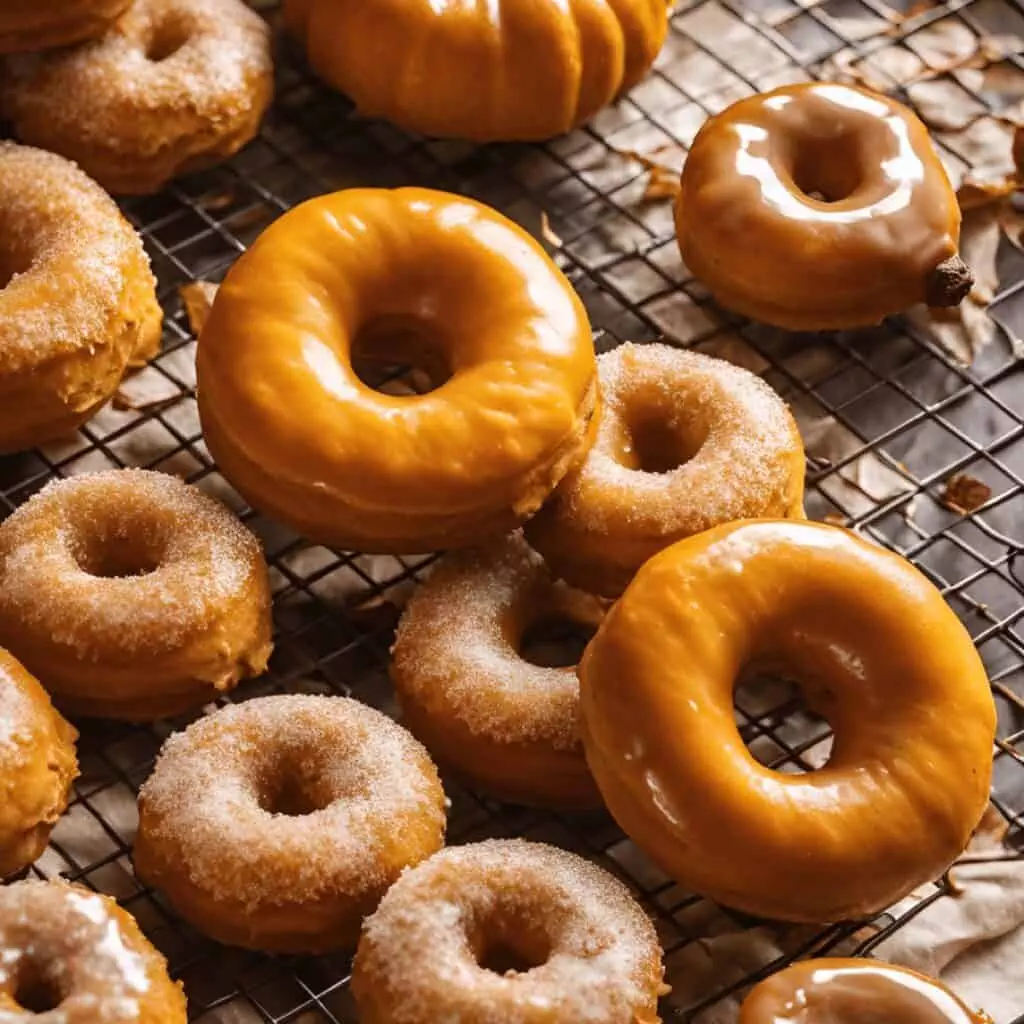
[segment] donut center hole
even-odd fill
[[[372,390],[395,397],[416,397],[438,389],[452,377],[452,370],[446,357],[443,343],[434,326],[410,317],[390,315],[372,319],[357,332],[351,350],[352,365],[358,379]]]
[[[111,579],[142,577],[153,573],[160,567],[164,554],[163,546],[145,538],[130,535],[126,536],[92,538],[89,542],[82,544],[75,553],[77,562],[83,571],[93,577]]]
[[[632,417],[627,426],[626,434],[619,456],[619,461],[628,468],[651,474],[663,474],[668,473],[684,465],[697,455],[707,439],[706,431],[682,428],[680,424],[657,414]]]
[[[791,174],[795,186],[808,197],[828,204],[841,202],[854,194],[862,184],[863,176],[858,147],[852,135],[844,135],[835,139],[825,140],[813,139],[804,141],[799,147],[792,165]]]
[[[182,49],[190,39],[190,33],[186,25],[173,19],[159,23],[148,42],[145,52],[146,59],[152,63],[161,63],[172,57]]]
[[[30,270],[32,262],[31,255],[20,251],[6,252],[0,251],[0,292],[4,289],[18,276]]]
[[[22,968],[17,979],[13,994],[14,1002],[25,1011],[31,1014],[41,1015],[57,1009],[64,1000],[64,995],[55,981],[34,965],[30,964]]]
[[[520,642],[520,656],[529,663],[543,668],[568,668],[577,665],[586,647],[596,631],[595,627],[574,621],[565,616],[545,616],[527,625]]]
[[[325,761],[334,756],[337,751],[293,750],[285,749],[272,756],[260,781],[258,799],[259,806],[269,814],[290,817],[302,817],[324,810],[344,794],[338,792],[336,778],[333,783],[328,778]]]
[[[552,948],[549,936],[524,914],[510,913],[499,921],[496,910],[492,919],[483,923],[481,930],[473,944],[479,966],[501,976],[524,974],[546,963],[551,956]]]

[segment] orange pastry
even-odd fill
[[[70,162],[36,149],[0,142],[0,453],[18,451],[71,434],[113,395],[128,365],[150,359],[159,348],[162,314],[156,299],[154,278],[140,239],[109,197]]]
[[[434,0],[285,0],[285,21],[306,47],[312,67],[323,79],[349,96],[362,116],[386,118],[403,128],[429,135],[462,138],[480,142],[546,139],[571,130],[631,88],[646,74],[667,36],[669,4],[664,0],[547,0],[492,0],[485,4],[439,4]]]
[[[78,48],[46,54],[9,68],[0,93],[0,101],[20,140],[71,158],[103,186],[116,194],[155,193],[176,176],[228,159],[255,135],[274,91],[269,25],[241,0],[137,0],[101,37]]]
[[[863,1024],[868,1021],[885,1021],[889,1024],[992,1024],[991,1018],[982,1013],[974,1013],[942,983],[907,969],[876,961],[849,959],[819,959],[796,963],[758,984],[743,1003],[738,1024]]]
[[[77,1024],[187,1024],[186,1003],[181,986],[169,978],[165,959],[145,938],[134,919],[109,898],[63,882],[26,881],[0,888],[0,1019],[11,1024],[27,1024],[35,1020]]]
[[[804,450],[797,426],[784,401],[759,377],[729,362],[659,344],[635,345],[627,343],[599,357],[598,369],[603,408],[595,444],[579,469],[569,474],[540,513],[527,524],[526,536],[557,574],[574,586],[610,597],[618,596],[643,562],[676,541],[732,520],[763,517],[803,518]]]
[[[264,669],[271,650],[270,590],[266,566],[257,540],[224,506],[172,476],[143,470],[113,470],[51,483],[0,525],[0,639],[41,679],[60,707],[76,714],[146,722],[196,708]]]
[[[681,884],[729,906],[764,917],[819,923],[873,914],[941,874],[964,849],[988,802],[996,715],[986,673],[969,635],[933,585],[905,560],[843,530],[803,521],[754,521],[723,526],[674,545],[646,564],[604,621],[580,663],[583,736],[589,763],[610,811],[632,839]],[[828,765],[813,773],[793,775],[771,770],[755,761],[738,732],[731,698],[738,681],[760,671],[797,680],[812,710],[826,718],[836,732]]]
[[[129,6],[132,0],[35,0],[29,4],[8,1],[0,7],[0,54],[27,53],[75,43],[98,36]]]
[[[471,545],[508,532],[532,514],[588,449],[597,405],[596,363],[586,313],[571,287],[537,242],[502,215],[473,201],[416,187],[396,190],[350,190],[312,200],[291,211],[268,229],[227,275],[201,336],[197,364],[200,410],[205,438],[222,471],[252,504],[320,543],[368,551],[410,553]],[[362,383],[352,366],[353,358],[406,363],[426,369],[437,389],[412,397],[381,394]]]
[[[7,652],[0,648],[0,880],[13,875],[34,862],[44,851],[54,826],[68,804],[73,780],[79,774],[74,744],[78,734],[54,709],[48,696],[38,682]],[[4,963],[0,943],[0,964]]]
[[[134,861],[141,879],[161,890],[178,913],[201,932],[223,943],[273,952],[321,952],[355,945],[361,922],[406,868],[419,862],[444,845],[445,799],[437,773],[425,750],[408,733],[383,714],[350,699],[294,695],[262,698],[221,710],[168,739],[152,775],[139,794],[140,823]]]
[[[555,847],[520,840],[493,840],[442,851],[406,874],[389,890],[376,913],[366,921],[353,968],[352,988],[363,1024],[434,1024],[440,1020],[466,1024],[554,1024],[571,1021],[592,1024],[652,1024],[658,1023],[657,1000],[665,991],[661,953],[653,924],[621,882],[590,862]]]
[[[685,163],[676,210],[678,239],[684,262],[725,307],[759,320],[795,331],[865,327],[922,302],[935,306],[956,306],[972,288],[972,274],[957,254],[961,216],[955,193],[923,124],[908,108],[886,97],[856,87],[831,83],[794,84],[740,101],[707,121],[696,137]]]

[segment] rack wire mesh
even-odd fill
[[[874,331],[819,339],[795,338],[737,320],[717,309],[677,260],[669,202],[658,201],[637,151],[684,150],[705,117],[743,94],[869,60],[884,48],[914,54],[934,27],[1024,36],[1024,10],[1010,0],[959,0],[902,7],[877,0],[684,0],[674,12],[672,33],[652,75],[630,95],[571,135],[537,146],[474,146],[414,138],[384,124],[355,119],[346,101],[318,84],[288,43],[281,47],[277,101],[258,140],[226,166],[183,180],[157,196],[125,203],[153,258],[167,317],[163,353],[73,440],[0,461],[0,501],[5,515],[51,479],[115,466],[140,465],[175,473],[222,497],[242,514],[266,545],[275,593],[276,651],[268,676],[242,688],[238,697],[296,689],[352,695],[393,712],[386,662],[397,606],[430,559],[370,557],[309,545],[249,509],[218,474],[202,441],[194,397],[194,339],[180,289],[194,282],[215,282],[264,227],[295,203],[325,191],[352,185],[424,184],[475,196],[543,234],[588,306],[602,351],[621,341],[658,338],[733,357],[757,369],[814,423],[839,434],[838,450],[809,461],[810,516],[839,521],[908,556],[931,576],[969,627],[990,672],[999,711],[993,796],[1012,850],[1024,845],[1024,371],[1010,340],[1017,324],[1024,328],[1024,254],[1009,246],[1000,263],[1002,286],[991,307],[1006,329],[966,367],[919,324],[901,320]],[[353,1022],[348,957],[272,958],[216,946],[191,932],[131,871],[136,795],[165,736],[183,720],[150,728],[93,723],[84,726],[75,799],[35,872],[44,877],[59,874],[117,897],[166,955],[187,989],[193,1020],[232,1022]],[[551,841],[589,855],[627,880],[658,922],[670,975],[685,968],[687,950],[706,935],[756,923],[687,894],[656,871],[604,815],[570,816],[499,805],[449,783],[451,843],[509,834]],[[756,755],[781,770],[809,770],[828,753],[828,727],[804,714],[797,696],[770,688],[737,695],[737,720]],[[802,931],[783,959],[841,949],[867,953],[950,892],[945,879],[866,930],[863,922]],[[689,1020],[781,965],[779,958],[751,972],[740,965],[700,993],[669,996],[662,1008],[669,1019]],[[955,79],[979,119],[1001,116],[1006,97],[966,74]],[[947,482],[957,473],[979,480],[990,490],[970,511],[951,507]],[[1023,71],[1020,49],[1011,47],[998,60],[1009,73]]]

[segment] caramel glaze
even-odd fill
[[[971,287],[970,271],[956,258],[961,216],[954,191],[922,123],[906,106],[863,89],[830,82],[788,86],[743,100],[708,120],[697,135],[685,165],[676,210],[677,235],[684,262],[705,282],[722,305],[759,320],[794,330],[842,329],[870,325],[918,303],[955,306]]]
[[[907,969],[879,962],[838,958],[812,960],[794,964],[756,986],[744,1002],[740,1012],[739,1024],[863,1024],[870,1021],[884,1021],[888,1024],[991,1024],[991,1019],[983,1013],[974,1013],[942,983]]]

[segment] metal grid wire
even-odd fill
[[[153,257],[167,316],[163,353],[125,389],[128,398],[101,413],[74,441],[0,461],[0,501],[10,512],[52,478],[121,465],[143,465],[177,474],[228,500],[266,543],[275,593],[276,651],[268,677],[243,687],[239,696],[298,689],[354,695],[393,712],[386,671],[396,605],[427,560],[360,556],[309,545],[245,507],[212,465],[201,436],[194,398],[194,341],[178,288],[196,280],[216,281],[265,226],[299,200],[350,185],[423,184],[479,197],[537,231],[543,211],[561,244],[556,255],[589,308],[600,347],[665,335],[712,352],[728,336],[758,355],[766,378],[790,400],[808,404],[853,432],[841,458],[810,464],[808,510],[813,518],[834,517],[910,557],[936,581],[971,631],[990,671],[1000,713],[993,800],[1009,824],[1009,842],[1024,847],[1024,496],[1024,372],[1003,344],[992,344],[968,370],[921,332],[904,324],[826,341],[833,358],[814,376],[797,368],[806,343],[724,315],[677,262],[669,202],[642,202],[646,171],[624,153],[640,138],[685,146],[704,118],[739,96],[786,81],[819,76],[826,60],[847,47],[862,57],[881,46],[912,45],[915,35],[941,20],[956,19],[982,34],[1007,17],[1014,32],[1024,28],[1022,8],[1005,0],[951,0],[946,5],[913,8],[887,35],[859,42],[843,33],[850,16],[871,12],[892,19],[893,8],[874,0],[693,0],[678,7],[666,51],[648,81],[585,128],[545,145],[477,147],[412,138],[384,124],[354,120],[345,100],[319,86],[287,44],[280,55],[278,100],[259,139],[229,165],[186,179],[157,196],[124,204]],[[35,872],[65,876],[117,897],[164,952],[187,988],[193,1020],[233,1022],[353,1022],[348,957],[273,958],[217,947],[188,930],[131,872],[135,796],[163,740],[181,721],[151,728],[92,723],[84,726],[76,798]],[[750,920],[703,903],[662,877],[603,814],[571,816],[497,805],[445,782],[451,800],[450,843],[510,834],[551,841],[592,857],[628,880],[658,922],[670,969],[712,913],[741,927]],[[825,724],[811,734],[797,698],[756,699],[740,692],[737,710],[743,733],[763,761],[784,770],[806,770],[828,740]],[[889,499],[848,501],[849,489],[830,486],[871,453],[906,485]],[[971,515],[954,514],[940,500],[943,482],[964,471],[989,483],[993,495]],[[994,307],[1006,324],[1024,323],[1024,255],[1010,252]],[[685,1020],[779,966],[778,962],[683,1004],[666,1000],[665,1016]],[[854,940],[860,926],[841,924],[810,935],[792,955],[822,954]],[[901,919],[887,918],[859,951],[866,952],[948,891],[945,881]],[[715,40],[731,39],[727,61]],[[1020,54],[1006,59],[1021,70]]]

